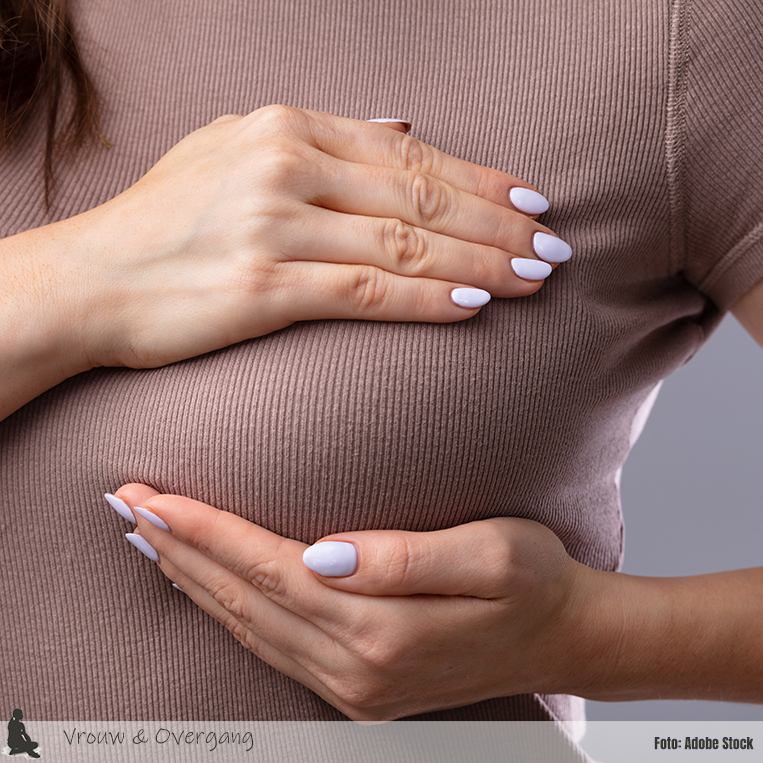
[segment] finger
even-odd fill
[[[148,515],[136,512],[140,532],[162,557],[171,552],[170,559],[187,573],[197,564],[208,576],[209,590],[214,590],[215,580],[212,574],[218,568],[229,570],[281,607],[314,621],[336,620],[343,612],[342,599],[326,589],[305,568],[301,561],[306,544],[279,536],[238,516],[182,496],[157,495],[148,499],[141,508],[149,511]],[[210,562],[219,567],[209,567]]]
[[[392,273],[413,278],[426,278],[448,281],[454,284],[468,284],[486,290],[494,297],[509,298],[526,296],[537,291],[544,277],[528,278],[520,277],[513,261],[518,256],[493,246],[470,242],[404,223],[399,219],[345,214],[322,208],[308,206],[291,236],[290,256],[297,260],[372,265]],[[516,232],[510,245],[526,251],[532,240],[523,241]],[[533,262],[542,271],[538,276],[550,273],[554,266]]]
[[[193,602],[226,628],[245,648],[280,672],[303,684],[331,704],[338,708],[341,699],[324,684],[325,672],[310,660],[311,670],[301,664],[263,637],[256,625],[250,625],[240,620],[201,585],[174,565],[167,559],[162,559],[161,569],[167,577],[178,585],[181,589]],[[330,655],[332,651],[330,645],[318,650],[318,644],[314,644],[315,653],[312,649],[302,650],[298,656],[304,661],[314,653]],[[271,607],[278,607],[274,603],[270,602]]]
[[[315,146],[325,153],[348,162],[386,167],[393,169],[421,172],[444,181],[448,185],[518,212],[525,212],[513,203],[510,194],[511,188],[522,188],[539,193],[532,185],[517,177],[491,168],[487,168],[449,155],[409,135],[404,136],[380,130],[379,126],[323,112],[302,110],[310,119],[310,136]],[[543,206],[549,203],[542,197],[534,202]],[[531,210],[528,214],[540,214]]]
[[[302,558],[327,586],[351,592],[375,595],[401,595],[424,594],[457,595],[490,599],[505,596],[518,560],[513,549],[518,546],[514,535],[522,536],[528,529],[526,519],[500,518],[475,522],[439,531],[421,533],[401,531],[366,531],[331,535],[310,547]],[[347,549],[328,547],[324,554],[322,547],[326,541],[352,545],[358,558],[353,574],[333,576],[331,563],[337,555],[347,553]]]
[[[370,720],[379,716],[396,717],[383,706],[356,707],[352,702],[355,692],[349,691],[349,701],[332,690],[331,685],[337,686],[337,691],[353,687],[347,679],[347,667],[339,661],[348,656],[338,651],[336,643],[331,643],[326,647],[314,642],[305,645],[304,649],[292,657],[261,636],[257,630],[243,625],[202,588],[181,572],[168,563],[165,571],[169,578],[183,583],[182,589],[197,605],[225,627],[245,648],[280,672],[299,682],[350,718],[360,723],[379,723],[387,721]],[[349,673],[357,686],[362,683],[364,664],[358,666]],[[312,655],[320,656],[320,663],[310,659]]]
[[[321,170],[315,185],[303,197],[306,202],[347,214],[399,219],[405,223],[466,241],[498,247],[519,256],[559,262],[569,258],[572,249],[549,229],[524,215],[508,209],[421,172],[396,170],[378,166],[349,163],[316,151],[310,158]]]
[[[308,620],[281,606],[270,595],[271,581],[257,586],[196,548],[181,541],[171,533],[156,525],[165,521],[152,512],[148,513],[146,507],[135,507],[140,534],[158,555],[158,563],[164,574],[174,580],[178,572],[204,591],[243,626],[255,632],[285,654],[299,654],[311,644],[319,651],[331,648],[329,639],[320,629]],[[184,584],[178,583],[184,592],[189,592]],[[275,581],[275,588],[281,584]]]
[[[278,275],[279,286],[272,298],[275,312],[289,321],[333,319],[411,322],[449,323],[473,317],[490,299],[489,292],[464,284],[421,278],[411,278],[394,274],[376,267],[363,265],[339,265],[321,262],[283,263]],[[530,286],[530,292],[537,291],[543,282],[536,282]]]

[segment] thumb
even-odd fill
[[[407,134],[411,128],[411,122],[402,119],[392,118],[374,118],[366,121],[370,122],[381,123],[390,128]]]
[[[377,530],[335,534],[322,539],[304,551],[303,561],[325,585],[340,590],[371,595],[397,595],[430,594],[471,596],[482,598],[495,598],[505,595],[507,574],[510,566],[512,523],[527,521],[502,518],[474,522],[443,530],[423,533],[389,530]]]

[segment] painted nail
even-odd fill
[[[172,587],[173,587],[180,592],[185,594],[185,591],[175,583],[172,583]]]
[[[133,511],[135,512],[155,526],[162,530],[169,531],[168,525],[159,517],[148,509],[141,507],[134,507]]]
[[[326,541],[317,543],[307,548],[303,554],[303,562],[310,569],[321,575],[334,577],[345,576],[352,574],[357,564],[357,553],[353,544],[345,542]]]
[[[571,247],[565,242],[557,237],[547,234],[538,231],[533,238],[533,248],[538,257],[547,262],[551,262],[555,263],[567,261],[571,256],[572,252]]]
[[[153,547],[140,535],[133,533],[127,533],[125,536],[132,545],[133,545],[146,556],[154,562],[158,562],[159,558],[157,553]]]
[[[512,270],[520,277],[529,280],[541,280],[546,278],[552,271],[552,267],[548,263],[537,260],[522,258],[515,258],[511,260]]]
[[[120,499],[112,494],[106,493],[103,497],[119,515],[136,525],[136,521],[134,516],[128,505]]]
[[[480,307],[488,303],[492,296],[485,290],[474,288],[467,288],[463,287],[453,289],[450,294],[452,301],[459,306],[470,308]]]
[[[549,203],[547,199],[539,193],[529,189],[519,187],[515,187],[509,190],[510,199],[513,205],[519,210],[525,213],[533,215],[541,214],[547,211],[549,207]]]
[[[405,124],[407,126],[406,131],[407,132],[411,129],[412,123],[408,120],[396,118],[376,118],[367,120],[365,120],[369,122],[384,123],[396,122]]]

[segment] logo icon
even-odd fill
[[[23,714],[21,709],[15,708],[11,719],[8,723],[7,747],[2,750],[3,754],[11,756],[23,756],[30,759],[36,759],[41,757],[38,751],[39,744],[31,739],[27,733],[24,725],[22,721]]]

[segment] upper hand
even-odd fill
[[[136,513],[140,533],[158,553],[161,570],[258,657],[307,686],[354,721],[388,720],[519,693],[563,691],[574,645],[586,569],[568,556],[558,538],[540,523],[518,518],[494,518],[436,532],[369,531],[338,534],[328,538],[352,544],[358,557],[354,573],[344,577],[323,577],[310,571],[301,560],[307,545],[276,535],[237,516],[184,497],[163,495],[143,485],[127,485],[117,492],[129,505],[147,508],[170,528],[164,532]]]
[[[67,261],[67,304],[82,304],[80,346],[86,346],[92,365],[159,366],[281,329],[296,321],[318,319],[450,322],[472,317],[479,309],[459,306],[450,298],[454,287],[477,287],[499,297],[518,297],[536,292],[551,269],[535,254],[536,235],[552,232],[511,204],[510,188],[530,189],[529,184],[510,175],[457,159],[393,128],[324,113],[273,104],[245,116],[225,115],[181,140],[141,180],[109,202],[63,223],[77,245]],[[541,236],[541,254],[550,261],[566,256],[568,247],[554,254],[547,247],[560,239]],[[511,262],[548,269],[518,277]]]

